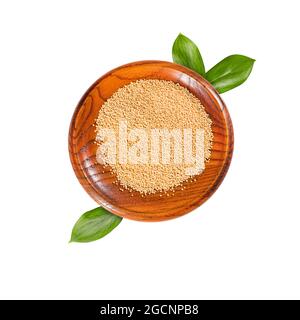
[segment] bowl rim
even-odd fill
[[[161,221],[176,218],[186,214],[192,211],[206,202],[214,193],[218,188],[224,179],[230,167],[234,149],[234,132],[230,115],[226,106],[220,95],[212,85],[203,77],[194,71],[184,66],[171,62],[160,60],[142,60],[138,61],[135,61],[121,65],[105,73],[90,85],[78,102],[73,114],[70,124],[68,136],[69,146],[69,155],[73,169],[78,179],[77,173],[76,171],[78,168],[72,160],[74,153],[73,147],[70,141],[72,138],[75,124],[77,116],[85,100],[93,88],[94,88],[103,80],[117,71],[125,68],[151,64],[161,64],[162,67],[167,66],[170,68],[176,66],[175,70],[191,77],[203,86],[216,99],[218,107],[220,107],[225,120],[227,134],[226,149],[226,156],[222,164],[222,168],[216,178],[212,185],[202,197],[200,197],[183,212],[179,214],[167,216],[163,219],[138,219],[131,216],[134,213],[138,214],[138,211],[129,210],[122,207],[121,209],[122,213],[120,213],[120,209],[121,208],[107,202],[99,191],[88,178],[84,169],[80,166],[81,171],[87,179],[90,188],[97,194],[97,198],[91,194],[90,189],[88,188],[79,180],[80,183],[87,193],[100,205],[109,211],[119,216],[134,220],[145,221]]]

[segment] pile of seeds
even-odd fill
[[[203,129],[204,135],[204,157],[206,162],[210,159],[213,136],[211,127],[212,122],[198,98],[197,98],[185,88],[171,81],[159,80],[140,80],[131,83],[117,90],[103,105],[100,110],[96,123],[96,131],[99,135],[100,130],[104,128],[113,129],[118,133],[120,121],[126,120],[128,132],[133,128],[145,128],[151,137],[150,131],[154,128],[166,128],[170,130],[180,128],[191,128],[195,133],[198,128]],[[188,164],[170,162],[169,164],[157,163],[140,163],[136,164],[128,163],[120,163],[119,158],[117,153],[115,164],[109,163],[110,169],[116,176],[122,188],[139,191],[142,194],[148,194],[158,192],[165,192],[172,191],[194,175],[187,173]],[[98,161],[108,164],[104,154],[100,152],[97,155]],[[101,146],[103,140],[97,136],[97,143]],[[120,137],[116,135],[116,143],[118,144]],[[133,144],[132,140],[128,141],[129,146]]]

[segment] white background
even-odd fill
[[[299,34],[300,26],[298,1],[92,1],[2,1],[0,5],[0,122],[1,146],[0,168],[1,172],[0,225],[0,298],[111,299],[162,298],[229,299],[300,298],[300,265],[299,248],[300,242],[299,169],[300,163],[299,140],[299,76],[300,66]],[[144,223],[125,220],[107,237],[90,244],[68,244],[72,226],[82,213],[97,206],[78,183],[70,165],[67,147],[68,126],[75,107],[82,94],[102,74],[124,63],[148,59],[171,60],[171,45],[180,31],[199,44],[207,69],[226,56],[235,53],[245,54],[257,60],[247,84],[222,95],[231,113],[235,131],[235,152],[231,167],[224,182],[214,196],[200,208],[182,218],[160,223]]]

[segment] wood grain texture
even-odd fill
[[[72,119],[69,132],[69,151],[72,165],[79,181],[88,194],[101,206],[113,213],[126,218],[142,221],[161,221],[181,216],[191,211],[206,201],[216,190],[226,175],[232,157],[234,141],[232,123],[226,107],[219,95],[211,85],[199,75],[191,70],[173,63],[160,61],[142,61],[128,64],[115,69],[109,72],[96,81],[87,91],[79,102]],[[94,142],[96,135],[93,125],[98,115],[99,110],[105,101],[119,88],[137,79],[160,79],[173,81],[185,87],[197,97],[199,98],[213,122],[212,129],[214,137],[211,159],[206,165],[204,172],[198,177],[196,182],[184,182],[185,189],[177,188],[174,196],[153,194],[143,197],[138,192],[134,192],[132,197],[128,190],[120,191],[119,186],[113,183],[117,179],[111,172],[96,161],[96,152],[97,146]]]

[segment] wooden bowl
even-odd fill
[[[216,190],[226,175],[232,157],[234,141],[232,123],[226,107],[216,90],[201,76],[189,69],[173,63],[160,61],[142,61],[128,64],[117,68],[109,72],[96,81],[87,91],[79,102],[72,119],[69,132],[69,152],[73,168],[80,183],[87,192],[98,204],[114,214],[130,219],[144,221],[161,221],[181,216],[191,211],[206,201]],[[111,172],[96,161],[96,152],[97,146],[94,142],[96,136],[94,124],[102,104],[119,88],[137,79],[157,79],[170,80],[179,84],[187,89],[200,99],[213,123],[212,128],[214,138],[211,158],[204,171],[195,182],[184,182],[185,189],[177,188],[173,196],[153,194],[142,197],[138,192],[133,192],[133,197],[128,190],[121,191],[119,186],[115,184],[116,178]]]

